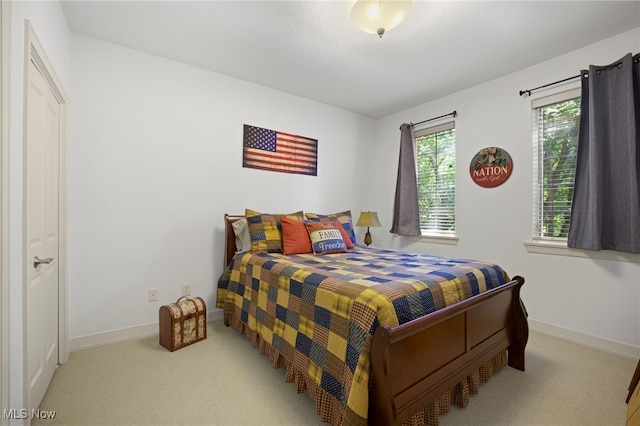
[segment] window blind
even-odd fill
[[[532,101],[532,125],[534,182],[533,195],[533,238],[566,240],[570,221],[576,163],[580,108],[580,88],[538,99]]]
[[[455,130],[454,121],[419,130],[415,130],[419,209],[421,230],[425,233],[453,234],[455,230]]]

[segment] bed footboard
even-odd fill
[[[525,367],[525,348],[528,338],[527,314],[520,298],[520,290],[524,282],[522,277],[516,276],[512,281],[500,287],[483,293],[423,317],[393,328],[382,326],[377,329],[373,337],[371,362],[372,380],[369,408],[369,419],[372,424],[391,425],[401,425],[506,348],[508,352],[508,365],[523,371]]]

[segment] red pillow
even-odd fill
[[[282,232],[283,254],[288,255],[309,253],[313,252],[310,239],[306,227],[305,222],[301,220],[294,220],[284,216],[280,217]]]

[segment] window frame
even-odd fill
[[[543,226],[541,222],[544,222],[545,214],[543,205],[542,196],[545,190],[544,183],[540,181],[543,177],[541,171],[542,158],[544,157],[544,148],[539,136],[539,110],[541,108],[573,100],[580,102],[581,92],[580,88],[576,88],[531,100],[532,139],[533,157],[533,166],[532,219],[531,236],[533,241],[538,241],[558,245],[567,244],[567,237],[561,237],[545,236],[541,235]],[[579,127],[579,118],[578,120],[578,129]],[[571,208],[569,205],[569,212]]]
[[[619,252],[607,250],[597,251],[591,251],[571,248],[567,246],[567,238],[542,237],[534,236],[534,232],[536,224],[532,222],[531,227],[531,240],[523,243],[528,253],[585,258],[609,260],[623,262],[627,262],[640,263],[640,255],[636,254]],[[535,169],[538,156],[538,142],[533,142],[534,132],[537,132],[537,126],[535,109],[540,107],[581,97],[581,88],[578,87],[553,94],[533,99],[531,101],[530,119],[532,127],[531,131],[533,146],[532,169],[533,173],[532,180],[533,188],[532,199],[533,203],[532,208],[532,221],[535,221],[535,217],[540,214],[537,210],[537,198],[539,194],[535,188],[539,186],[538,175]]]
[[[415,238],[423,242],[427,242],[445,244],[456,244],[458,240],[456,233],[456,224],[455,215],[456,205],[455,201],[456,183],[456,172],[454,169],[453,211],[454,218],[452,231],[445,231],[434,229],[421,228],[421,236]],[[447,131],[454,130],[455,135],[455,120],[450,119],[438,124],[434,124],[418,129],[414,129],[414,149],[416,153],[415,159],[416,163],[416,175],[418,179],[418,187],[420,187],[420,176],[418,168],[419,157],[418,152],[418,139],[422,137],[428,136]],[[455,136],[454,137],[454,145],[453,150],[454,156],[453,160],[454,166],[457,169],[456,158]]]

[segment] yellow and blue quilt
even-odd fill
[[[368,409],[369,355],[373,332],[380,325],[396,326],[506,283],[509,276],[497,265],[475,261],[359,246],[346,253],[317,256],[312,254],[286,255],[271,253],[242,253],[235,256],[218,281],[217,306],[238,319],[280,354],[323,394],[321,405],[331,404],[332,408],[318,406],[319,411],[341,413],[327,420],[335,424],[366,424]]]

